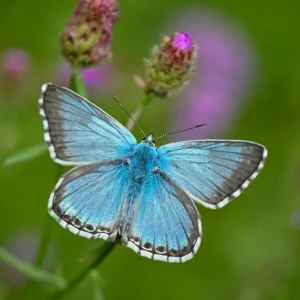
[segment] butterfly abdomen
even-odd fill
[[[142,194],[145,187],[151,178],[154,174],[156,167],[156,158],[157,154],[156,150],[145,145],[139,144],[135,146],[135,147],[133,156],[128,160],[129,176],[128,183],[128,187],[126,199],[127,199],[127,203],[123,209],[122,213],[123,217],[121,228],[121,234],[127,232],[129,224],[130,224],[136,208],[139,204],[139,200]]]

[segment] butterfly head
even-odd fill
[[[143,144],[147,146],[152,148],[156,148],[155,143],[155,141],[153,139],[153,135],[151,132],[148,136],[143,138],[141,142]]]

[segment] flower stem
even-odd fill
[[[145,107],[153,100],[155,96],[152,94],[146,94],[145,97],[137,107],[131,115],[134,120],[137,121],[142,113]],[[131,132],[134,126],[134,122],[129,118],[126,124],[127,129]]]
[[[0,246],[0,259],[11,267],[15,269],[22,274],[33,280],[41,282],[50,283],[61,289],[65,287],[66,283],[64,279],[64,278],[61,277],[56,275],[53,275],[47,272],[25,263],[19,260],[15,257],[12,255],[6,250]]]
[[[97,258],[79,274],[68,283],[65,288],[59,291],[52,296],[51,299],[60,299],[67,295],[70,291],[80,283],[82,282],[85,277],[99,265],[114,248],[116,244],[114,243],[107,242],[101,247],[101,252]]]
[[[69,86],[69,88],[83,97],[87,98],[87,94],[83,79],[81,73],[81,69],[77,68],[73,66],[71,69],[71,76]]]
[[[79,284],[89,275],[93,276],[92,272],[93,273],[99,265],[109,254],[115,247],[116,243],[107,242],[100,248],[100,252],[94,261],[68,283],[64,288],[52,295],[51,299],[55,300],[60,299],[67,295],[74,288]],[[146,95],[146,96],[141,103],[137,107],[132,116],[136,120],[139,118],[145,106],[146,106],[151,102],[155,95]],[[133,125],[130,121],[133,121],[129,119],[126,126],[131,132]],[[78,87],[79,86],[74,85],[72,89],[82,95]],[[72,77],[74,80],[77,75],[79,75],[74,73]],[[72,81],[71,79],[70,87],[72,87]]]
[[[144,98],[141,102],[142,106],[144,106],[144,107],[148,105],[155,97],[156,96],[152,93],[148,93],[150,94],[146,94]]]
[[[140,105],[138,105],[134,112],[131,114],[132,118],[136,121],[138,120],[142,112],[143,112],[144,106]],[[129,118],[126,124],[126,128],[130,131],[132,131],[134,126],[134,124],[133,120]]]

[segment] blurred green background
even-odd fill
[[[118,78],[105,93],[89,98],[121,122],[126,122],[126,116],[109,96],[115,93],[129,111],[133,110],[143,95],[132,79],[133,74],[144,74],[143,59],[149,55],[150,48],[166,33],[169,21],[189,7],[201,11],[205,7],[219,12],[246,32],[257,52],[259,81],[247,105],[240,113],[238,120],[224,138],[251,140],[265,145],[270,152],[265,168],[256,181],[235,201],[223,209],[215,211],[198,206],[202,218],[204,235],[200,249],[192,260],[184,264],[168,264],[141,258],[127,248],[118,246],[99,267],[101,291],[104,299],[230,299],[247,300],[270,299],[298,299],[300,275],[300,205],[299,197],[300,163],[299,153],[300,149],[300,100],[300,37],[299,33],[300,3],[293,1],[222,1],[203,1],[155,0],[147,1],[125,0],[120,2],[121,20],[115,26],[112,45],[113,62]],[[18,84],[10,85],[6,83],[5,74],[1,74],[0,91],[0,163],[17,150],[42,142],[42,128],[37,109],[37,101],[42,83],[54,80],[54,67],[61,60],[58,35],[70,17],[77,2],[69,0],[61,1],[14,0],[0,2],[0,55],[13,46],[28,52],[31,60],[27,76]],[[9,167],[0,167],[1,204],[0,227],[0,245],[7,248],[13,247],[13,240],[19,239],[17,252],[32,251],[46,222],[48,197],[58,177],[56,165],[46,153],[37,159]],[[90,262],[79,260],[104,242],[89,240],[75,236],[61,228],[52,218],[52,250],[47,263],[49,271],[58,272],[71,279]],[[14,280],[5,266],[0,264],[0,299],[42,299],[51,293],[51,287],[40,283],[24,287]],[[139,122],[144,131],[160,135],[170,130],[173,100],[156,100],[147,108]],[[92,279],[88,278],[67,299],[93,299]],[[28,243],[20,240],[29,233],[32,237]],[[134,130],[137,140],[141,138],[140,132]]]

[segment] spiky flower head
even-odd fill
[[[162,44],[159,46],[155,46],[152,53],[152,57],[146,61],[146,78],[145,94],[153,94],[158,97],[164,98],[169,96],[187,83],[188,77],[193,66],[195,54],[195,45],[191,36],[188,32],[183,32],[179,33],[175,33],[172,37],[164,37]]]
[[[117,0],[79,0],[74,13],[71,19],[64,29],[61,34],[61,46],[63,55],[72,65],[83,68],[92,66],[100,62],[105,57],[110,56],[110,48],[113,24],[119,19],[119,11],[117,7]]]

